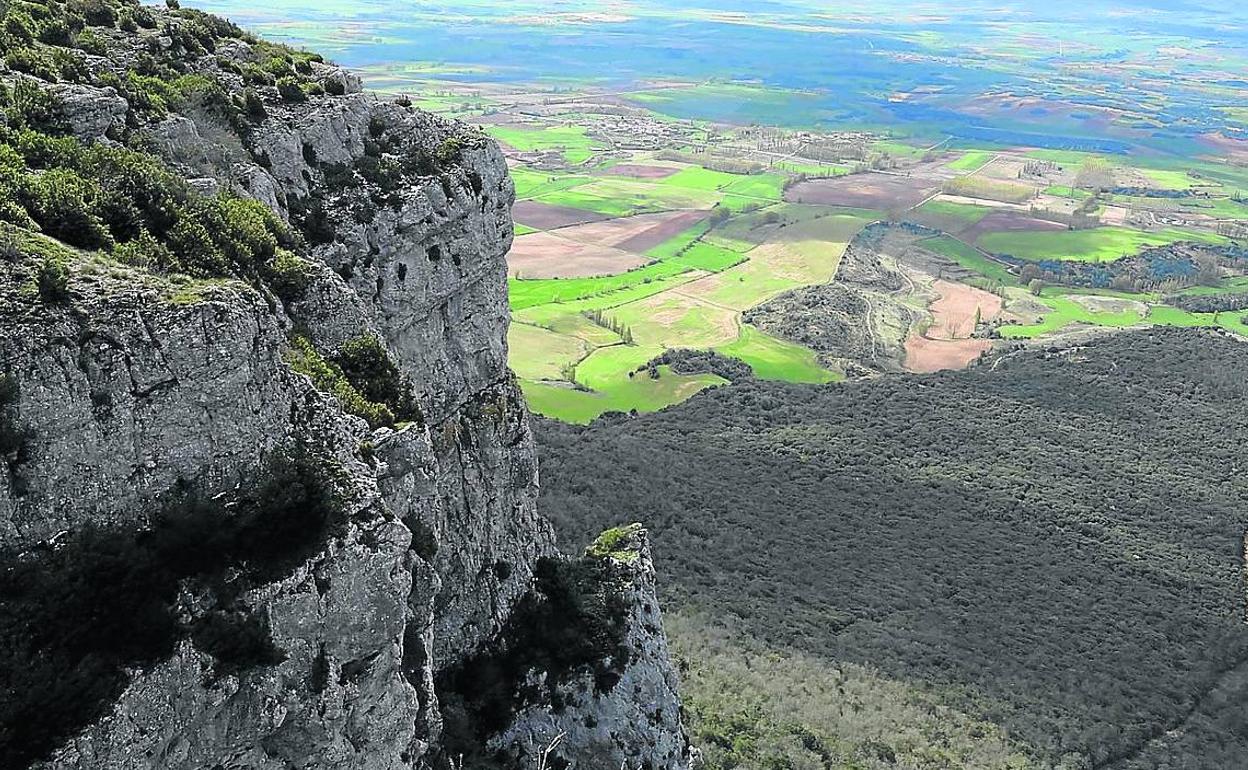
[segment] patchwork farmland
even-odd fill
[[[1223,212],[1237,204],[1237,187],[1204,177],[1199,160],[1187,171],[1112,163],[1099,155],[1011,148],[926,147],[862,135],[835,162],[766,152],[776,139],[751,141],[752,129],[665,118],[638,105],[627,119],[595,112],[593,95],[582,95],[567,109],[545,107],[538,118],[527,98],[494,105],[481,122],[504,145],[516,184],[516,238],[508,259],[512,308],[511,360],[534,411],[581,424],[609,411],[655,411],[727,382],[721,371],[668,361],[670,350],[704,351],[740,361],[755,377],[817,384],[894,369],[920,373],[964,367],[991,351],[1051,336],[1145,325],[1215,326],[1243,333],[1245,313],[1192,311],[1169,303],[1175,292],[1230,290],[1242,272]],[[857,311],[821,306],[803,289],[833,286]],[[638,148],[637,135],[655,139]]]
[[[431,79],[395,83],[437,94],[423,105],[480,125],[503,146],[516,185],[515,238],[508,260],[512,322],[509,357],[535,412],[582,424],[610,411],[655,411],[727,382],[728,369],[669,352],[691,350],[735,360],[755,377],[817,384],[889,371],[928,372],[970,365],[981,356],[1061,335],[1087,335],[1140,325],[1215,326],[1234,333],[1248,333],[1238,282],[1248,270],[1248,253],[1239,245],[1246,234],[1248,174],[1199,154],[1178,161],[1014,145],[911,141],[867,130],[823,131],[689,117],[709,104],[789,105],[801,102],[801,94],[750,86],[668,82],[624,94],[583,85],[555,92],[536,86]],[[1186,301],[1198,291],[1213,299]]]

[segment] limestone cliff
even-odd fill
[[[525,404],[506,363],[506,267],[514,192],[500,151],[481,132],[366,93],[352,75],[309,55],[258,41],[222,21],[189,11],[157,11],[126,2],[90,2],[66,18],[59,3],[29,16],[30,38],[5,27],[5,111],[0,258],[0,446],[8,471],[0,485],[1,629],[0,765],[68,768],[373,768],[523,767],[561,734],[555,756],[577,767],[686,768],[690,762],[643,534],[630,531],[625,551],[564,560],[536,506],[538,470]],[[79,223],[67,228],[61,176],[71,185]],[[41,57],[61,64],[49,74],[27,65]],[[68,43],[47,31],[67,18]],[[162,182],[164,168],[187,183]]]

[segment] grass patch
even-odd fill
[[[547,194],[569,189],[583,185],[593,181],[590,177],[576,175],[554,174],[535,171],[525,167],[515,167],[510,169],[510,175],[514,182],[517,200],[522,200],[536,198]]]
[[[618,344],[622,341],[619,334],[596,323],[579,312],[569,312],[565,311],[547,319],[543,326],[557,333],[582,340],[591,346],[598,347]],[[553,306],[554,309],[561,309],[561,306]]]
[[[971,151],[966,153],[957,159],[947,164],[946,167],[956,171],[967,172],[973,172],[978,170],[987,164],[995,157],[994,153],[986,151]]]
[[[681,255],[670,259],[671,263],[684,265],[692,269],[704,270],[712,273],[724,271],[741,263],[747,259],[744,255],[730,249],[706,243],[696,243],[691,246]]]
[[[643,300],[614,308],[609,314],[611,320],[622,324],[630,330],[638,344],[669,347],[706,348],[735,339],[738,333],[737,323],[738,311],[705,303],[676,292],[667,292]]]
[[[654,379],[644,372],[629,378],[626,373],[605,384],[600,391],[587,392],[525,380],[520,382],[531,412],[574,424],[587,424],[607,411],[624,411],[653,412],[682,402],[704,389],[726,384],[727,380],[711,374],[685,375],[674,374],[668,366],[657,367],[659,377]]]
[[[663,210],[662,204],[641,196],[626,198],[596,195],[580,189],[563,189],[544,195],[536,200],[549,205],[569,207],[600,214],[610,217],[625,217],[643,213],[651,213]]]
[[[940,235],[920,242],[924,248],[953,260],[962,267],[980,274],[1004,286],[1018,286],[1020,281],[1005,266],[987,257],[971,246],[956,238],[946,235]]]
[[[487,133],[519,151],[526,152],[556,150],[561,151],[565,161],[571,164],[579,164],[588,160],[593,155],[593,141],[587,136],[585,127],[568,125],[539,128],[526,128],[494,125],[486,127]]]
[[[749,325],[742,325],[739,339],[731,343],[715,347],[716,351],[724,355],[736,358],[748,364],[759,379],[778,380],[797,383],[826,383],[840,379],[837,375],[819,365],[815,353],[807,348],[768,335]]]
[[[931,227],[952,232],[960,232],[973,226],[992,211],[987,207],[933,199],[914,210],[908,218]]]
[[[1028,339],[1040,337],[1057,331],[1076,323],[1110,327],[1124,327],[1140,324],[1143,320],[1143,316],[1135,311],[1129,310],[1117,312],[1100,312],[1092,311],[1066,296],[1041,296],[1034,299],[1050,308],[1036,324],[1020,325],[1009,325],[1001,327],[1000,333],[1003,338],[1012,339]]]
[[[676,263],[657,262],[621,274],[586,278],[509,279],[509,293],[512,310],[520,310],[539,305],[568,302],[613,293],[632,287],[650,284],[688,271],[689,267]]]
[[[1161,189],[1174,190],[1185,190],[1201,184],[1201,180],[1191,177],[1186,171],[1145,168],[1136,168],[1153,186]]]
[[[1146,247],[1162,246],[1181,241],[1194,241],[1213,244],[1226,242],[1225,238],[1214,234],[1173,228],[1155,232],[1148,232],[1121,227],[1100,227],[1084,230],[1058,231],[1028,231],[988,233],[978,238],[977,245],[988,251],[1031,261],[1064,260],[1095,262],[1106,262],[1132,255]]]
[[[572,366],[586,355],[589,346],[584,340],[548,329],[521,323],[512,323],[508,331],[509,363],[519,378],[535,380],[556,380],[564,378],[566,367]]]

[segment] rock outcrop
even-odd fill
[[[83,630],[43,657],[67,668],[68,691],[10,697],[0,708],[0,755],[9,763],[55,768],[441,768],[466,752],[482,767],[529,767],[541,744],[561,734],[561,755],[579,767],[687,768],[690,759],[657,606],[648,547],[639,531],[587,573],[558,555],[551,529],[536,509],[538,468],[526,407],[506,360],[506,267],[514,192],[499,148],[478,131],[362,92],[358,79],[329,64],[255,40],[200,13],[148,11],[152,24],[93,27],[106,53],[89,57],[90,77],[57,86],[59,108],[81,142],[146,148],[201,192],[259,200],[297,235],[280,284],[272,261],[257,274],[180,277],[99,252],[71,250],[33,230],[5,225],[0,287],[0,445],[9,471],[0,485],[0,545],[8,570],[0,596],[0,620],[46,612]],[[130,78],[142,50],[239,98],[156,114],[142,111]],[[612,609],[609,617],[561,616],[571,634],[583,623],[600,624],[610,644],[588,633],[576,659],[551,658],[527,621],[553,613],[560,597],[579,607],[581,592]],[[459,718],[474,665],[499,656],[520,663],[504,722]],[[398,421],[351,408],[383,383]],[[6,686],[51,674],[0,659]],[[254,73],[277,57],[298,72],[266,83]],[[61,612],[50,589],[72,579],[78,599]],[[351,368],[349,351],[363,339],[371,368]],[[7,83],[34,82],[21,72],[0,72]],[[4,631],[33,649],[26,627]],[[118,641],[118,613],[136,638]],[[113,553],[130,554],[121,577]]]
[[[576,767],[683,767],[689,763],[689,747],[682,734],[680,703],[656,596],[655,573],[646,533],[638,524],[604,533],[588,551],[584,560],[603,562],[618,582],[623,612],[619,660],[609,660],[605,670],[596,676],[587,671],[553,685],[553,698],[563,705],[557,711],[545,703],[524,707],[506,730],[492,739],[492,745],[516,757],[535,757],[534,746],[549,751],[548,760],[558,756]]]

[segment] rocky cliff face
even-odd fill
[[[523,767],[562,734],[555,756],[575,767],[685,768],[690,761],[642,534],[630,533],[623,549],[568,562],[557,555],[550,527],[536,509],[538,469],[524,401],[506,366],[506,253],[511,241],[513,189],[498,148],[478,131],[363,93],[356,78],[317,59],[262,43],[206,16],[104,3],[88,25],[94,44],[77,76],[53,85],[18,71],[10,48],[5,93],[46,92],[58,126],[86,145],[139,148],[189,180],[192,194],[261,201],[276,218],[269,229],[292,234],[254,275],[235,270],[186,278],[131,254],[123,231],[100,249],[71,249],[39,233],[40,215],[5,226],[0,297],[0,446],[9,471],[0,485],[0,546],[7,571],[0,583],[0,619],[11,654],[1,661],[0,745],[6,764],[69,768],[413,768],[459,766]],[[177,84],[185,98],[151,110],[152,80]],[[31,619],[46,617],[66,635],[43,638]],[[17,111],[12,98],[6,140],[19,143]],[[190,98],[188,84],[226,98]],[[50,172],[32,167],[27,185]]]

